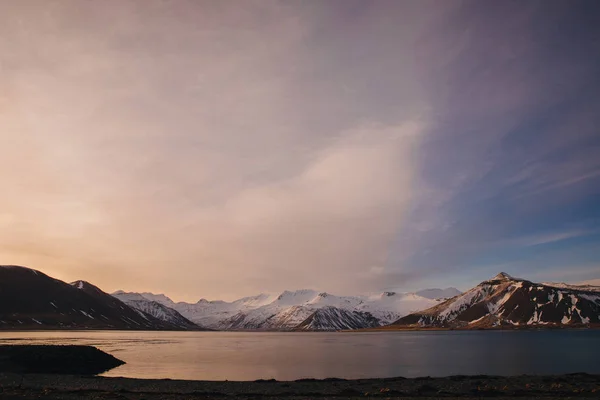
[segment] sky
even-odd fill
[[[164,292],[176,300],[231,299],[264,292],[309,288],[344,294],[454,286],[464,290],[502,271],[532,280],[575,282],[600,278],[600,3],[593,0],[557,1],[351,0],[297,1],[107,0],[92,2],[74,0],[0,0],[0,263],[30,266],[64,281],[87,280],[109,292],[117,290]]]

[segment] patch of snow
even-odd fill
[[[142,317],[148,321],[149,321],[149,320],[145,314],[141,311],[135,308],[133,309]]]
[[[600,303],[600,294],[598,295],[592,295],[584,294],[580,294],[579,297],[595,303]]]
[[[94,317],[82,310],[79,310],[83,315],[91,319],[95,319]]]
[[[564,289],[568,289],[582,291],[587,291],[600,292],[600,285],[594,283],[594,281],[589,281],[589,283],[581,282],[583,283],[577,284],[556,283],[552,282],[544,282],[543,284],[547,286]]]
[[[489,303],[488,306],[488,311],[493,314],[497,312],[501,306],[505,304],[510,298],[518,288],[522,287],[522,282],[519,282],[519,285],[512,285],[498,302],[494,303]]]
[[[475,320],[469,322],[469,324],[473,324],[478,322],[484,319],[487,315],[485,315]]]
[[[478,286],[453,299],[449,305],[443,310],[439,314],[440,318],[451,320],[455,318],[459,313],[463,311],[471,305],[483,299],[487,294],[486,292],[487,286],[482,287]]]
[[[527,323],[527,325],[531,325],[531,324],[539,322],[538,312],[536,308],[534,311],[534,313],[530,319]]]
[[[490,280],[518,280],[505,272],[501,272],[494,277]]]

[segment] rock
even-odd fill
[[[70,345],[66,346],[50,345],[0,345],[0,372],[17,373],[61,374],[84,375],[95,375],[124,364],[124,362],[92,346]]]

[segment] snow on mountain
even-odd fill
[[[69,284],[32,269],[18,266],[0,266],[0,329],[18,329],[22,330],[37,329],[124,329],[147,330],[182,330],[177,326],[157,319],[138,310],[132,308],[93,285],[84,281],[77,281]]]
[[[253,309],[252,302],[236,301],[237,302],[211,301],[200,299],[196,304],[182,302],[176,303],[173,308],[190,320],[202,326],[213,329],[224,329],[228,324],[222,323],[240,312]]]
[[[558,283],[548,282],[544,282],[543,285],[552,287],[565,289],[582,290],[598,292],[600,292],[600,285],[596,285],[587,283],[579,284],[576,285],[574,284]]]
[[[163,294],[155,294],[147,292],[144,292],[140,294],[145,298],[149,300],[157,302],[171,308],[176,304],[170,298]]]
[[[584,281],[578,283],[578,285],[587,285],[591,286],[598,287],[600,288],[600,279],[593,279]]]
[[[505,273],[501,273],[491,279],[483,282],[465,293],[425,310],[405,316],[393,324],[398,326],[446,327],[466,327],[470,328],[500,326],[539,325],[571,325],[595,323],[600,322],[600,293],[591,287],[561,284],[542,284],[512,277]]]
[[[310,331],[324,331],[347,330],[376,327],[380,326],[380,321],[367,312],[351,311],[329,306],[326,306],[315,311],[301,323],[295,327],[295,330]]]
[[[120,300],[129,306],[153,317],[185,329],[200,329],[200,327],[183,316],[177,311],[165,305],[147,298],[144,293],[130,293],[119,291],[112,294],[112,296]],[[164,295],[154,295],[150,298],[164,298],[170,300]]]
[[[317,291],[306,289],[300,289],[302,290],[290,291],[285,291],[280,294],[271,304],[275,303],[279,306],[289,306],[301,304],[308,302],[318,295]]]
[[[118,291],[111,294],[111,295],[115,297],[124,302],[133,301],[138,301],[149,300],[141,294],[140,293],[130,292],[125,292],[120,290]]]
[[[429,307],[438,303],[434,300],[427,299],[411,294],[386,293],[370,296],[337,296],[326,293],[319,293],[311,299],[302,303],[289,307],[285,307],[288,299],[282,304],[277,301],[255,310],[248,312],[244,318],[238,317],[235,324],[232,328],[237,329],[294,329],[301,324],[315,312],[326,307],[330,310],[335,309],[338,315],[342,315],[346,317],[351,313],[357,312],[369,315],[373,318],[362,318],[368,321],[362,328],[372,327],[372,319],[377,320],[379,325],[389,323],[408,313]],[[306,295],[302,300],[309,297]],[[332,323],[331,327],[336,326]]]
[[[380,320],[382,325],[388,324],[407,314],[428,308],[438,303],[437,300],[425,298],[416,294],[410,293],[385,292],[367,298],[355,309],[359,311],[371,313],[374,317]]]
[[[275,295],[262,293],[261,294],[254,296],[247,297],[237,300],[233,302],[240,310],[257,308],[268,304],[275,300]]]
[[[448,299],[456,296],[461,294],[462,292],[455,288],[449,287],[450,288],[442,289],[437,288],[431,289],[427,289],[419,291],[415,293],[420,296],[431,299]]]
[[[316,307],[324,307],[329,306],[341,308],[346,309],[354,309],[358,307],[365,302],[365,298],[359,296],[355,297],[347,296],[338,296],[330,294],[325,292],[321,292],[305,303],[312,305]]]
[[[295,291],[284,291],[271,302],[260,306],[256,308],[248,308],[244,310],[240,310],[229,318],[221,321],[220,320],[219,329],[246,330],[291,330],[311,315],[320,306],[309,303],[319,295],[317,291],[304,289]]]
[[[359,327],[372,327],[377,320],[377,326],[390,323],[411,312],[427,308],[437,304],[436,300],[426,298],[413,294],[386,292],[368,296],[340,296],[308,289],[285,291],[278,295],[262,294],[243,298],[232,302],[200,300],[196,303],[175,302],[163,295],[154,295],[150,293],[135,293],[115,292],[114,295],[133,306],[134,302],[154,300],[177,311],[184,317],[198,325],[213,329],[224,330],[283,330],[310,329],[332,330],[339,329],[353,329]],[[314,313],[325,308],[327,311]],[[323,326],[329,320],[328,327]],[[334,316],[339,319],[334,323]],[[311,323],[305,322],[310,318]]]

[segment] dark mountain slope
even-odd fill
[[[148,330],[182,330],[177,326],[160,320],[132,308],[90,284],[80,281],[72,285],[50,277],[36,270],[17,266],[0,266],[0,329],[125,329]]]

